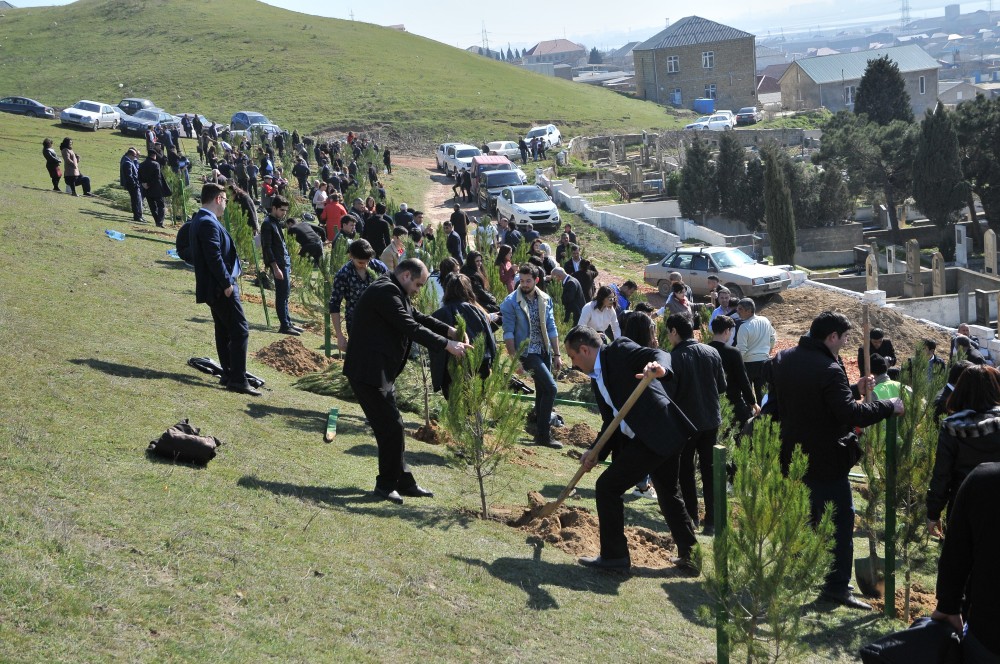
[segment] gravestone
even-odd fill
[[[904,284],[904,297],[924,297],[924,288],[921,278],[921,274],[919,244],[914,238],[906,242],[906,270]]]
[[[868,254],[865,264],[866,284],[866,291],[875,291],[879,289],[878,282],[878,263],[874,254]]]
[[[945,265],[943,254],[937,251],[933,256],[932,261],[932,294],[936,296],[946,294]]]
[[[887,274],[896,274],[896,245],[891,245],[886,249],[887,255]]]
[[[990,293],[980,289],[975,289],[975,322],[979,325],[988,326],[990,322]]]
[[[991,229],[985,232],[984,237],[984,248],[985,270],[986,274],[997,275],[997,244],[996,233]]]
[[[876,206],[876,216],[878,220],[879,227],[885,230],[890,228],[888,210],[884,204],[880,204]]]
[[[965,226],[959,225],[955,225],[955,241],[956,245],[955,260],[957,266],[968,268],[968,251],[966,230]]]
[[[961,322],[969,321],[969,313],[968,294],[965,292],[959,292],[958,296],[959,312],[959,318]]]
[[[617,159],[616,144],[614,139],[609,139],[609,159],[611,167],[617,167]]]

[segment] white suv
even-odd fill
[[[531,223],[534,229],[538,230],[544,227],[554,230],[561,224],[558,209],[547,194],[538,185],[523,185],[503,188],[496,200],[496,208],[498,217],[508,220],[523,229],[526,224]]]
[[[456,178],[461,170],[470,170],[473,157],[483,155],[480,149],[468,144],[456,144],[446,148],[446,171]]]
[[[551,147],[561,144],[561,135],[559,130],[552,124],[534,127],[530,129],[524,140],[530,145],[531,140],[536,137],[544,139],[546,143],[546,147]]]

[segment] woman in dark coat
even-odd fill
[[[47,137],[43,142],[43,155],[46,161],[46,168],[51,179],[54,191],[60,191],[59,182],[62,177],[62,172],[60,166],[62,161],[53,148],[53,141]]]
[[[390,148],[386,147],[383,153],[383,162],[388,174],[391,175],[392,173],[391,159]]]
[[[465,262],[460,271],[469,278],[473,292],[479,305],[488,312],[493,313],[499,312],[499,307],[495,298],[491,293],[488,287],[489,281],[484,269],[484,259],[483,254],[477,251],[470,251],[466,257]]]
[[[947,403],[948,411],[953,413],[941,422],[935,464],[927,494],[928,527],[932,535],[943,535],[940,516],[944,510],[950,513],[958,489],[965,477],[981,463],[1000,461],[1000,371],[987,365],[973,365],[962,372]]]
[[[459,317],[464,318],[466,325],[466,332],[470,343],[474,343],[480,335],[485,341],[485,355],[480,370],[480,375],[484,378],[490,375],[493,359],[497,354],[496,341],[490,324],[491,316],[477,303],[470,279],[464,274],[457,274],[446,280],[443,306],[433,313],[433,317],[454,327]],[[448,369],[449,354],[444,351],[432,351],[430,356],[432,384],[435,390],[441,390],[447,399],[451,378]]]

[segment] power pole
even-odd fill
[[[905,27],[911,22],[910,15],[910,9],[909,0],[902,0],[901,4],[900,25],[901,29],[905,29]]]
[[[483,47],[484,53],[489,53],[489,48],[488,33],[485,26],[485,20],[482,23],[482,32],[481,36]]]

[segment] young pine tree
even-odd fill
[[[696,135],[687,149],[679,192],[679,203],[681,214],[686,218],[704,223],[708,215],[718,210],[719,195],[715,177],[714,167],[710,160],[709,146]]]

